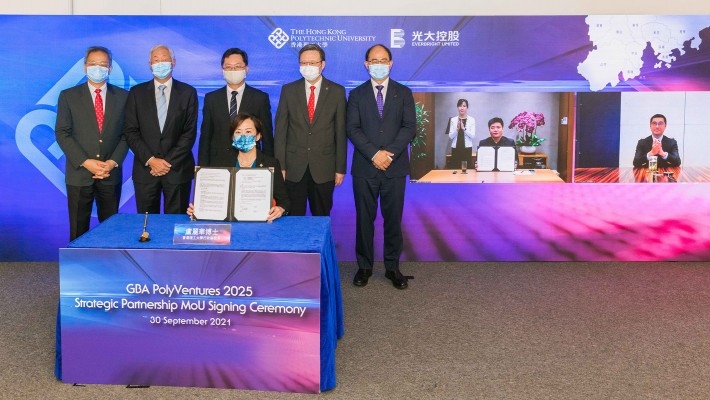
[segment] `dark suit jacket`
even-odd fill
[[[514,140],[504,136],[502,136],[497,145],[490,136],[485,139],[480,141],[478,147],[492,147],[496,146],[513,147],[515,151],[514,159],[517,163],[518,159],[518,154],[516,145]]]
[[[150,167],[145,165],[151,157],[164,159],[173,166],[165,177],[171,184],[177,184],[189,182],[193,178],[195,165],[192,148],[196,139],[198,106],[196,90],[192,86],[173,79],[173,81],[164,129],[161,135],[157,113],[154,80],[136,85],[130,90],[126,104],[124,131],[128,144],[134,154],[133,179],[135,183],[147,183],[160,177],[153,177],[150,173]]]
[[[218,90],[207,93],[204,99],[203,112],[198,151],[198,165],[209,167],[233,167],[236,163],[236,153],[232,147],[233,133],[230,128],[230,119],[226,85]],[[273,134],[270,102],[268,94],[245,84],[241,103],[239,105],[238,112],[246,112],[254,115],[260,119],[263,125],[263,129],[261,142],[262,150],[265,154],[273,156]]]
[[[105,98],[105,103],[103,131],[99,133],[91,92],[86,82],[62,91],[59,96],[55,129],[56,139],[66,158],[65,181],[69,186],[88,186],[93,184],[92,173],[80,165],[88,159],[94,159],[102,161],[113,160],[120,166],[112,170],[108,178],[101,180],[103,184],[122,184],[122,165],[128,149],[122,130],[124,122],[124,108],[128,92],[108,83]]]
[[[659,168],[674,167],[680,166],[681,162],[677,142],[676,140],[663,135],[661,142],[663,151],[668,153],[668,157],[664,160],[659,155],[657,158]],[[644,168],[648,167],[647,153],[652,150],[653,140],[652,135],[638,141],[633,162],[633,166],[636,168]]]
[[[309,122],[305,82],[303,78],[283,86],[276,115],[275,155],[285,168],[287,181],[300,182],[308,166],[315,183],[323,183],[335,180],[335,173],[346,174],[347,147],[345,127],[346,107],[345,92],[344,87],[322,77],[321,87],[315,109],[313,122]]]
[[[351,91],[347,106],[347,133],[348,137],[355,147],[352,164],[351,172],[353,176],[368,178],[374,177],[379,170],[372,163],[373,156],[381,149],[394,153],[393,161],[385,172],[385,176],[392,178],[406,176],[409,172],[409,161],[408,146],[416,134],[416,118],[414,100],[410,89],[390,78],[387,90],[382,119],[379,116],[371,79]]]

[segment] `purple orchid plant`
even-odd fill
[[[544,114],[540,113],[528,112],[527,111],[519,114],[510,122],[509,129],[514,129],[518,132],[516,135],[516,145],[521,146],[539,146],[545,139],[537,136],[536,131],[537,127],[545,125],[545,119]]]

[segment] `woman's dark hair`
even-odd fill
[[[467,108],[469,107],[469,104],[467,99],[459,99],[457,103],[457,107],[459,107],[464,103],[465,103]]]
[[[233,118],[230,127],[232,135],[240,124],[247,120],[251,120],[254,124],[256,130],[258,134],[262,134],[263,128],[262,123],[259,118],[249,113],[240,112]]]

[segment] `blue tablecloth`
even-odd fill
[[[134,214],[117,214],[69,244],[69,248],[146,249],[203,250],[223,250],[315,253],[321,254],[321,310],[320,359],[321,371],[320,384],[321,390],[328,390],[336,387],[335,362],[335,349],[338,341],[344,334],[342,299],[338,266],[334,243],[331,232],[329,217],[283,217],[271,223],[232,223],[230,245],[173,245],[173,229],[175,224],[183,224],[191,222],[186,215],[149,215],[147,230],[151,240],[144,243],[138,241],[143,229],[144,215]],[[60,346],[60,330],[58,325],[57,334],[57,359],[61,361]],[[59,369],[58,377],[62,378]]]

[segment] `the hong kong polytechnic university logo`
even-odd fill
[[[378,36],[366,34],[355,34],[349,33],[347,29],[341,28],[288,28],[288,32],[280,27],[278,27],[267,36],[269,41],[275,48],[280,49],[288,43],[290,48],[299,49],[308,44],[317,44],[323,48],[328,47],[330,43],[352,42],[357,42],[374,44]]]
[[[269,42],[278,49],[282,48],[290,39],[287,33],[281,28],[276,28],[268,37]]]
[[[375,35],[357,35],[348,34],[346,29],[325,29],[297,28],[289,29],[290,35],[281,27],[277,27],[268,37],[269,42],[276,48],[280,49],[290,42],[292,48],[300,48],[309,43],[315,43],[327,48],[329,42],[368,42],[375,43],[377,38]],[[391,28],[389,44],[392,49],[404,48],[409,40],[409,46],[416,47],[460,46],[459,30],[413,30],[408,38],[405,29],[397,28]]]

